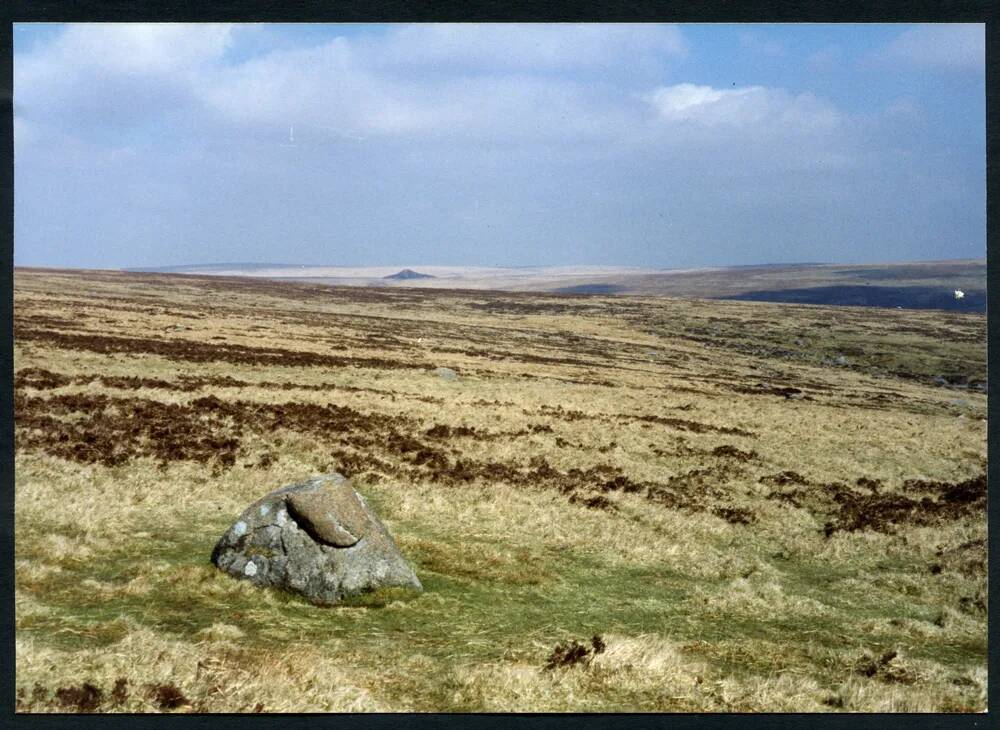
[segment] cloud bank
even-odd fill
[[[804,260],[927,258],[984,253],[977,208],[986,200],[965,158],[943,148],[921,155],[919,103],[894,98],[859,113],[813,90],[793,90],[767,83],[722,86],[683,76],[697,65],[697,51],[684,29],[663,25],[393,26],[334,34],[317,42],[278,42],[267,25],[67,25],[54,39],[15,56],[16,262],[24,264],[120,266],[254,260],[341,265],[416,263],[511,265],[586,263],[665,266]],[[969,31],[916,28],[901,33],[883,52],[901,63],[967,68],[975,53],[964,50]]]
[[[882,56],[888,61],[899,61],[919,68],[940,68],[952,70],[983,70],[985,58],[985,27],[981,24],[933,24],[914,27],[903,32],[886,47]]]

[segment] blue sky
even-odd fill
[[[862,262],[983,257],[986,250],[984,31],[982,25],[193,25],[15,25],[15,265],[109,268],[221,262],[272,262],[321,265],[612,265],[676,267],[809,261]]]

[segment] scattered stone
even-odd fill
[[[341,474],[333,473],[273,491],[247,508],[219,541],[212,554],[212,563],[230,575],[263,586],[271,586],[299,594],[319,605],[334,605],[344,598],[387,586],[398,586],[422,590],[421,583],[398,550],[387,530],[361,496]]]
[[[453,381],[458,379],[458,373],[452,369],[445,367],[438,367],[431,372],[444,380]]]
[[[842,355],[838,355],[833,361],[835,365],[841,366],[845,366],[849,364],[849,359]]]

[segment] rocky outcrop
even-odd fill
[[[458,373],[453,369],[445,367],[437,367],[432,372],[433,374],[444,380],[451,381],[456,381],[459,377]]]
[[[273,491],[248,507],[217,543],[212,555],[212,563],[234,577],[300,594],[316,604],[333,605],[345,598],[382,587],[397,586],[421,590],[420,581],[401,554],[387,530],[362,497],[342,475],[334,473]]]

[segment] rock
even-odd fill
[[[286,502],[289,512],[302,527],[317,541],[337,547],[349,547],[357,543],[367,527],[368,518],[356,492],[345,482],[332,484],[321,490],[292,493],[287,497]]]
[[[836,365],[840,366],[844,366],[849,364],[849,360],[843,355],[838,355],[833,361]]]
[[[387,530],[361,496],[342,475],[333,473],[273,491],[248,507],[217,543],[212,554],[212,563],[230,575],[263,586],[271,586],[299,594],[319,605],[334,605],[344,598],[383,587],[396,586],[422,590],[421,583],[399,551]]]
[[[459,376],[456,371],[446,367],[438,367],[431,372],[442,379],[452,381],[457,380]]]

